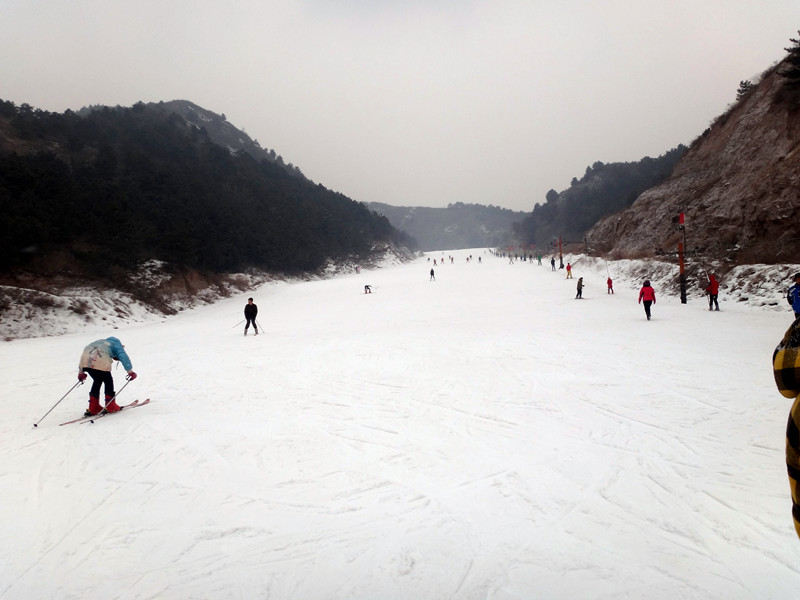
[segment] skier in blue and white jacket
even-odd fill
[[[99,401],[100,388],[104,385],[105,399],[105,410],[110,413],[116,412],[122,409],[116,404],[113,378],[111,374],[112,365],[115,360],[121,362],[127,373],[127,380],[133,380],[138,376],[132,369],[132,363],[119,339],[115,337],[111,337],[95,341],[85,347],[80,359],[78,378],[81,382],[85,381],[88,375],[92,377],[93,381],[89,396],[89,407],[86,413],[86,417],[98,414],[103,410]]]

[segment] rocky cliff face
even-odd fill
[[[800,262],[800,90],[788,88],[779,73],[783,65],[779,64],[765,73],[758,85],[724,114],[694,143],[676,166],[670,178],[663,183],[642,193],[629,209],[600,221],[588,234],[589,244],[594,250],[620,258],[643,258],[676,251],[684,235],[672,220],[684,211],[686,222],[686,245],[689,250],[697,250],[704,261],[730,267],[738,264]]]

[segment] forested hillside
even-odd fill
[[[377,243],[399,242],[402,237],[385,218],[369,210],[366,206],[290,172],[275,161],[257,160],[245,152],[234,152],[211,141],[207,132],[160,106],[139,104],[129,108],[101,108],[79,115],[70,111],[60,115],[0,100],[0,273],[22,268],[44,270],[56,255],[60,264],[92,276],[109,276],[152,258],[204,271],[235,272],[252,268],[289,273],[317,270],[329,259],[367,255]]]
[[[666,180],[676,163],[687,150],[686,146],[680,145],[657,158],[646,157],[637,162],[613,163],[606,164],[599,161],[587,167],[584,175],[580,180],[573,178],[571,187],[559,193],[554,190],[548,191],[545,203],[536,205],[531,214],[514,228],[522,243],[545,247],[552,239],[559,237],[565,240],[581,241],[588,230],[602,218],[620,211],[630,206],[643,191]]]
[[[204,131],[211,141],[233,152],[240,153],[246,153],[258,161],[265,159],[280,166],[295,177],[306,178],[297,165],[285,162],[282,156],[273,149],[263,148],[258,140],[254,139],[228,121],[224,114],[218,114],[203,108],[187,100],[170,100],[145,105],[150,108],[158,108],[180,115],[187,125],[195,127]],[[80,111],[97,110],[90,108]]]

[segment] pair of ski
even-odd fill
[[[60,426],[77,423],[82,423],[89,422],[93,423],[98,419],[117,413],[109,413],[104,410],[96,415],[89,416],[85,416],[59,424]],[[143,406],[149,403],[150,399],[149,398],[141,402],[138,399],[126,405],[121,405],[119,413],[125,410]]]

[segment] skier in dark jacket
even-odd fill
[[[249,298],[247,304],[244,309],[244,314],[246,321],[244,332],[245,337],[252,322],[252,324],[256,335],[258,335],[258,330],[256,320],[257,315],[258,311],[257,305],[253,303],[253,298]]]

